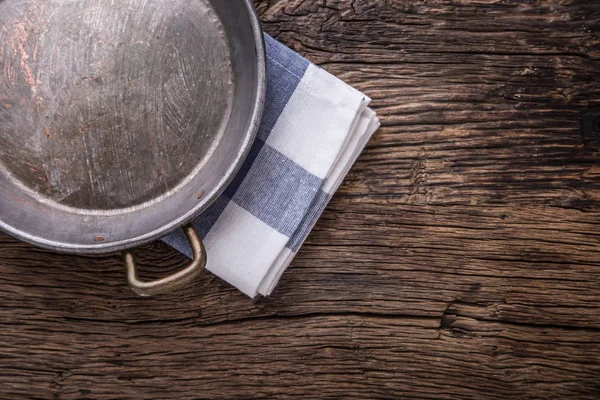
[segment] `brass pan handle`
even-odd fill
[[[138,270],[132,254],[128,251],[123,252],[124,261],[127,274],[128,285],[134,292],[140,296],[150,296],[167,293],[187,284],[199,275],[205,269],[207,258],[205,248],[194,227],[190,223],[183,228],[189,241],[193,252],[193,260],[187,267],[173,274],[158,280],[150,281],[142,281],[139,279]]]

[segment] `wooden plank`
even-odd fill
[[[119,254],[94,257],[55,255],[0,234],[0,398],[154,398],[159,399],[311,397],[334,398],[599,398],[600,363],[600,137],[595,132],[600,104],[600,3],[585,1],[440,1],[416,2],[364,0],[259,0],[256,4],[267,32],[371,96],[383,123],[271,298],[252,301],[209,274],[177,293],[156,299],[139,299],[126,288]],[[149,277],[175,270],[186,259],[158,242],[136,252]]]
[[[16,335],[3,333],[13,346],[4,351],[0,366],[11,371],[2,377],[4,394],[8,399],[31,392],[40,398],[175,398],[182,399],[228,397],[244,398],[255,397],[265,398],[303,396],[326,398],[466,398],[535,398],[542,394],[559,399],[571,394],[580,398],[594,398],[598,393],[599,356],[588,349],[599,344],[598,332],[548,327],[544,329],[479,321],[473,318],[458,317],[451,312],[443,319],[390,317],[358,314],[267,318],[224,323],[201,327],[192,320],[176,323],[148,323],[128,325],[118,321],[106,322],[77,321],[49,326],[45,321],[31,322]]]

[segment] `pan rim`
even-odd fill
[[[90,244],[77,244],[50,240],[25,232],[14,226],[6,223],[0,219],[0,230],[1,230],[18,239],[36,246],[62,253],[73,254],[102,254],[130,249],[151,243],[169,234],[188,223],[214,203],[232,181],[246,159],[254,142],[260,125],[266,94],[266,54],[264,37],[259,18],[251,0],[242,0],[247,9],[257,55],[257,70],[256,74],[257,94],[252,109],[252,115],[245,139],[236,158],[227,172],[212,191],[204,194],[202,202],[184,214],[159,228],[145,234],[113,242]]]

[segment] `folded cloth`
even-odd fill
[[[289,265],[335,192],[371,136],[379,126],[379,121],[373,111],[367,107],[370,99],[265,34],[267,57],[267,90],[264,111],[257,137],[248,156],[236,177],[220,198],[193,222],[206,247],[208,256],[207,269],[251,297],[270,294]],[[191,249],[183,231],[179,230],[162,240],[191,258]]]

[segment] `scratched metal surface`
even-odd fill
[[[247,1],[230,4],[205,0],[52,0],[0,0],[0,192],[0,226],[21,239],[58,250],[78,252],[105,252],[134,246],[153,240],[182,224],[204,209],[218,195],[244,158],[256,130],[264,96],[264,53],[260,29],[251,5]]]

